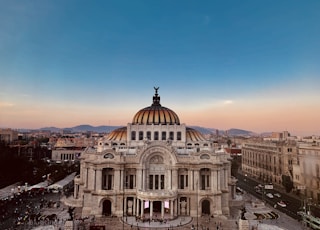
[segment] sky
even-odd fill
[[[259,133],[288,131],[293,135],[320,135],[319,117],[320,113],[320,0],[260,0],[193,1],[185,0],[117,0],[113,1],[53,0],[35,0],[31,1],[5,0],[0,2],[0,128],[26,128],[33,129],[53,126],[62,128],[85,124],[96,126],[103,125],[127,125],[139,110],[151,105],[155,87],[159,87],[161,105],[174,111],[187,126],[199,126],[224,130],[235,128],[248,130]]]

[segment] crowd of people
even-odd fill
[[[26,225],[29,226],[35,226],[53,224],[62,224],[63,220],[59,220],[57,213],[60,206],[60,202],[61,192],[57,193],[53,193],[49,190],[42,188],[28,190],[26,191],[24,190],[18,193],[15,193],[5,199],[0,200],[0,229],[25,229]],[[51,213],[44,213],[43,210],[51,210]]]

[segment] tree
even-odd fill
[[[230,148],[230,147],[232,143],[233,142],[229,139],[228,138],[227,143],[228,147]]]
[[[291,176],[283,175],[282,176],[282,185],[284,186],[287,193],[291,192],[291,191],[293,188],[293,182],[290,177]]]

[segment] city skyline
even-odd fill
[[[53,126],[61,128],[85,124],[96,126],[102,125],[125,126],[139,110],[152,104],[153,87],[158,87],[162,105],[176,112],[181,122],[188,125],[227,130],[233,128],[248,130],[256,133],[289,131],[293,135],[320,135],[320,129],[317,125],[317,120],[320,116],[320,64],[320,24],[320,2],[313,0],[307,2],[295,1],[283,1],[272,4],[268,1],[204,1],[200,3],[196,1],[72,1],[4,1],[0,3],[0,127],[34,129]]]

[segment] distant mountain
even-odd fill
[[[52,132],[61,132],[59,131],[63,129],[60,128],[52,127],[44,127],[46,128],[41,128],[39,129],[43,131],[48,130]]]
[[[61,128],[53,127],[46,127],[39,129],[42,130],[49,130],[52,132],[60,132],[63,130],[67,130],[71,132],[91,132],[104,133],[108,133],[118,128],[122,127],[124,126],[104,126],[106,125],[98,126],[93,126],[89,125],[85,124],[87,125],[80,125],[72,127]],[[217,130],[219,131],[219,135],[238,136],[255,136],[260,135],[251,131],[233,128],[232,129],[226,130]],[[212,134],[216,134],[217,129],[197,126],[187,126],[194,129],[200,132],[205,135]]]
[[[115,129],[122,127],[123,126],[100,126],[82,125],[78,125],[78,126],[62,128],[50,127],[46,127],[39,129],[42,130],[48,130],[52,132],[60,132],[63,130],[67,130],[71,132],[92,132],[103,133],[107,133],[112,131]]]
[[[232,129],[227,130],[228,137],[229,136],[256,136],[259,134],[253,133],[255,132],[245,130],[232,128]]]
[[[101,133],[107,133],[112,131],[118,128],[123,127],[121,126],[96,126],[96,127],[89,125],[78,125],[80,126],[71,127],[72,131],[76,132],[80,132],[89,131]]]
[[[214,132],[208,128],[206,128],[198,126],[187,126],[194,129],[205,135],[207,134],[211,134]]]

